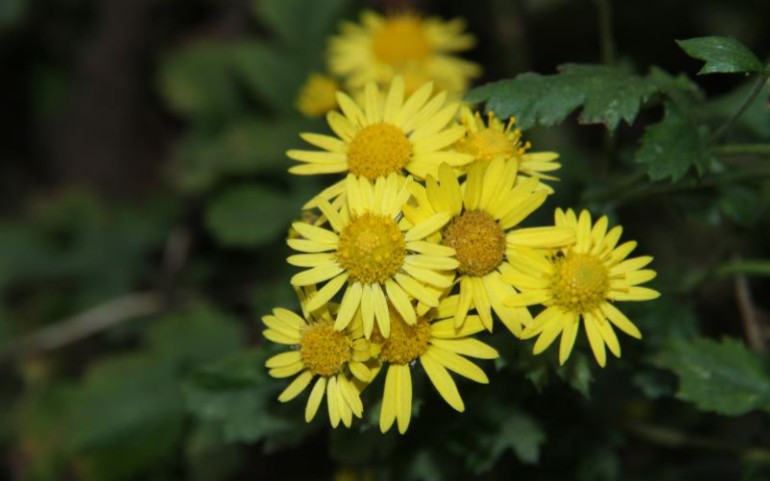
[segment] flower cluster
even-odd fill
[[[374,82],[381,88],[385,88],[397,75],[403,79],[406,93],[411,94],[426,82],[433,82],[437,88],[456,98],[464,94],[472,80],[481,74],[481,66],[453,55],[469,49],[476,43],[474,37],[465,32],[465,21],[459,18],[447,22],[437,17],[426,18],[409,11],[382,15],[369,10],[361,13],[360,24],[347,22],[342,25],[340,34],[330,40],[327,65],[328,73],[311,73],[297,101],[297,108],[308,117],[321,117],[336,108],[336,92],[342,89],[354,97],[359,97],[367,83]]]
[[[365,16],[364,27],[346,26],[347,39],[336,38],[331,46],[352,58],[333,62],[340,71],[352,75],[351,82],[368,81],[358,97],[335,91],[335,108],[325,115],[333,135],[306,133],[300,135],[314,150],[289,150],[288,157],[298,162],[289,171],[297,175],[339,174],[342,178],[305,203],[303,220],[294,223],[287,243],[294,252],[286,261],[300,269],[290,280],[300,296],[302,315],[279,308],[264,318],[266,339],[293,348],[267,360],[272,377],[295,377],[279,397],[280,402],[293,399],[312,383],[305,418],[311,421],[325,396],[331,425],[349,425],[364,412],[360,394],[383,371],[384,385],[379,421],[383,433],[396,424],[400,433],[407,431],[412,411],[412,376],[426,374],[440,396],[458,412],[466,408],[450,372],[479,383],[489,383],[486,373],[472,360],[496,359],[499,352],[478,338],[500,321],[517,339],[535,338],[534,353],[541,353],[561,334],[559,360],[566,362],[582,324],[597,362],[604,367],[607,352],[621,356],[615,329],[640,339],[640,332],[613,302],[655,299],[659,293],[639,285],[655,277],[654,271],[645,268],[651,257],[629,257],[637,243],[620,243],[621,227],[610,228],[606,217],[593,221],[588,211],[556,210],[554,224],[525,228],[521,224],[553,194],[553,172],[560,168],[557,153],[533,152],[512,119],[504,123],[489,111],[485,117],[454,100],[431,81],[411,90],[401,71],[387,82],[381,68],[357,70],[363,54],[353,54],[353,39],[389,29],[408,32],[418,24],[415,16],[396,17],[392,24],[373,14]],[[388,58],[406,57],[407,45],[389,45]],[[436,34],[455,50],[470,42]],[[381,47],[375,34],[368,42],[375,51]],[[443,24],[432,20],[429,32]],[[457,35],[457,23],[449,30]]]

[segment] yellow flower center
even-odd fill
[[[393,172],[400,172],[410,159],[412,152],[411,143],[402,130],[388,123],[380,122],[361,129],[355,136],[348,147],[348,168],[351,173],[373,180]]]
[[[609,272],[600,259],[593,255],[587,254],[570,252],[566,256],[556,258],[551,281],[551,287],[554,305],[568,312],[577,313],[583,313],[592,311],[599,307],[605,300],[609,289]]]
[[[459,269],[461,273],[479,277],[489,273],[502,262],[506,246],[505,235],[499,224],[486,212],[479,210],[468,211],[453,219],[443,232],[443,244],[455,248],[457,259],[460,264]]]
[[[516,142],[509,138],[505,132],[489,128],[485,128],[474,133],[470,134],[468,138],[461,142],[459,150],[473,155],[475,159],[483,161],[490,161],[495,158],[501,156],[508,158],[512,157],[517,153]]]
[[[406,244],[404,236],[395,221],[386,216],[366,213],[353,219],[341,232],[337,252],[337,257],[341,266],[346,269],[353,280],[365,283],[383,283],[388,279],[394,276],[402,265],[406,254]]]
[[[419,17],[407,15],[388,18],[373,36],[372,43],[373,52],[376,58],[383,62],[393,66],[398,66],[412,61],[421,62],[427,59],[432,51],[431,45]]]
[[[391,306],[390,327],[390,334],[387,339],[383,339],[379,332],[375,331],[372,336],[372,341],[378,343],[383,343],[379,355],[381,359],[394,364],[408,364],[418,358],[427,350],[430,339],[430,323],[424,318],[418,318],[417,323],[413,326],[407,325]]]
[[[323,320],[310,324],[304,331],[300,343],[300,352],[303,364],[312,373],[323,376],[331,376],[339,372],[345,364],[350,361],[352,354],[352,340],[340,331],[335,331],[332,320]]]

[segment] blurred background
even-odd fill
[[[730,190],[700,190],[619,202],[590,196],[613,174],[634,172],[632,153],[646,124],[660,119],[660,110],[647,109],[633,126],[624,125],[610,138],[601,126],[579,126],[573,116],[561,126],[524,132],[538,150],[556,150],[563,156],[560,187],[535,223],[548,222],[553,206],[589,207],[624,223],[627,238],[640,240],[640,253],[655,255],[662,299],[630,313],[646,335],[642,343],[629,343],[623,359],[600,371],[586,355],[562,368],[550,357],[532,358],[530,344],[517,345],[508,337],[494,342],[509,355],[497,364],[491,390],[462,385],[474,413],[454,414],[424,387],[426,407],[405,437],[364,428],[332,432],[323,417],[306,426],[300,401],[281,407],[275,399],[283,386],[264,374],[259,318],[277,306],[296,308],[284,238],[301,205],[331,179],[288,176],[285,150],[302,146],[298,132],[325,130],[324,120],[304,118],[295,108],[296,96],[310,72],[324,70],[324,45],[343,19],[356,20],[361,9],[412,9],[446,18],[463,17],[479,43],[465,57],[483,65],[481,84],[530,71],[548,74],[565,62],[601,63],[599,24],[601,0],[379,1],[323,0],[0,0],[0,480],[334,480],[477,479],[679,480],[770,479],[770,418],[757,412],[731,418],[705,413],[674,398],[677,381],[655,361],[673,336],[747,337],[746,315],[753,316],[755,352],[766,345],[770,288],[766,277],[703,277],[703,269],[727,259],[770,256],[767,183]],[[701,65],[678,49],[674,40],[706,35],[733,35],[767,60],[770,49],[770,3],[766,0],[628,0],[609,2],[618,59],[645,75],[654,64],[673,74],[686,73],[701,86],[715,115],[728,116],[747,94],[743,76],[694,77]],[[766,94],[746,114],[731,140],[758,142],[770,139]],[[756,367],[767,376],[765,356]]]

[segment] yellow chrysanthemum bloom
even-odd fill
[[[322,198],[317,205],[332,229],[324,228],[301,222],[294,223],[293,228],[304,238],[287,240],[288,245],[301,253],[287,258],[289,264],[309,268],[290,279],[294,286],[305,286],[326,283],[304,306],[311,311],[321,308],[346,286],[335,325],[335,329],[344,329],[360,309],[366,337],[370,337],[376,320],[380,331],[386,338],[390,332],[389,301],[398,313],[412,326],[418,321],[411,300],[416,299],[429,306],[438,306],[439,299],[436,293],[428,290],[425,286],[449,287],[454,279],[440,274],[454,269],[458,266],[453,249],[423,240],[443,227],[450,219],[448,212],[440,212],[412,226],[398,222],[402,216],[402,207],[409,199],[408,187],[413,180],[392,174],[373,182],[364,177],[348,176],[345,181],[347,203],[338,211]]]
[[[455,144],[455,150],[473,155],[476,162],[487,162],[498,157],[517,160],[519,169],[517,182],[522,182],[531,176],[537,178],[541,181],[538,187],[552,193],[552,188],[542,180],[559,180],[548,173],[559,169],[561,165],[555,160],[559,158],[559,153],[551,152],[529,152],[531,146],[530,142],[522,143],[522,133],[518,128],[514,128],[516,120],[512,117],[505,125],[491,112],[487,113],[486,123],[479,112],[473,113],[467,106],[463,106],[460,111],[462,124],[466,127],[466,135]]]
[[[432,85],[426,84],[405,101],[403,80],[399,77],[392,82],[384,100],[375,84],[368,83],[360,106],[346,94],[338,92],[337,97],[342,113],[333,111],[327,115],[328,122],[337,137],[308,133],[300,134],[305,141],[324,150],[320,151],[288,150],[287,156],[303,163],[289,168],[290,173],[305,175],[347,172],[373,180],[395,173],[409,172],[419,178],[435,172],[442,162],[457,167],[473,161],[470,155],[443,150],[464,136],[464,127],[450,124],[459,107],[457,103],[446,103],[446,93],[441,91],[431,99]],[[314,206],[317,198],[334,199],[345,190],[341,180],[317,196],[307,207]]]
[[[588,340],[598,364],[602,366],[606,364],[605,344],[616,357],[620,357],[621,349],[612,325],[634,338],[641,338],[640,330],[615,306],[612,301],[644,301],[660,297],[657,291],[639,285],[654,278],[657,274],[651,269],[642,269],[652,261],[650,255],[626,259],[638,244],[633,240],[617,246],[623,229],[619,225],[609,230],[607,216],[601,218],[593,225],[588,211],[582,211],[578,220],[574,211],[557,209],[555,215],[555,225],[575,228],[577,235],[576,244],[554,252],[532,251],[522,255],[515,271],[509,272],[505,277],[522,291],[506,299],[506,306],[519,307],[541,304],[547,306],[523,332],[522,338],[538,337],[534,347],[534,354],[542,353],[561,333],[559,360],[563,364],[571,353],[582,318]]]
[[[378,339],[376,335],[371,339],[375,344],[379,340],[381,344],[379,359],[387,365],[387,371],[379,423],[382,433],[387,432],[396,420],[399,432],[403,434],[409,426],[412,408],[412,387],[411,368],[419,361],[435,388],[446,402],[457,411],[463,412],[465,407],[456,385],[448,371],[452,371],[475,382],[486,384],[488,379],[484,371],[466,358],[495,359],[500,357],[495,349],[471,336],[485,330],[478,316],[468,316],[462,327],[456,328],[452,319],[458,306],[459,296],[443,298],[438,308],[430,311],[426,316],[420,317],[415,325],[409,325],[394,311],[391,317],[391,335],[386,339]]]
[[[420,223],[441,213],[447,213],[453,218],[441,232],[441,243],[455,250],[459,266],[460,301],[454,316],[456,324],[460,326],[471,308],[475,308],[486,328],[492,330],[492,310],[512,333],[518,336],[523,326],[531,321],[531,315],[525,307],[513,308],[504,306],[503,301],[517,291],[501,277],[512,268],[511,263],[516,261],[518,247],[552,248],[569,244],[575,240],[574,228],[561,226],[518,228],[519,224],[545,201],[547,192],[537,189],[538,180],[533,177],[516,186],[517,161],[498,158],[487,163],[473,165],[462,188],[453,169],[445,165],[440,168],[438,179],[428,178],[424,187],[414,184],[410,187],[416,202],[403,207],[406,218],[412,223]]]
[[[453,95],[462,95],[467,89],[471,80],[481,74],[481,68],[476,64],[457,57],[452,54],[470,49],[475,43],[473,36],[465,32],[465,21],[458,18],[448,22],[436,17],[425,18],[410,12],[397,13],[384,16],[368,10],[361,15],[361,24],[344,23],[340,34],[330,40],[328,62],[331,72],[346,79],[346,84],[351,91],[361,88],[370,81],[385,85],[399,75],[416,80],[423,79],[433,81]],[[417,82],[408,82],[416,86]]]
[[[306,82],[301,89],[296,102],[296,106],[299,111],[306,116],[311,117],[320,117],[337,108],[336,92],[340,90],[340,84],[332,77],[316,73],[311,73]]]
[[[318,378],[311,391],[305,410],[305,418],[308,423],[313,419],[325,395],[331,424],[335,428],[341,423],[350,428],[353,416],[361,418],[363,407],[353,375],[363,382],[369,382],[371,374],[365,362],[369,360],[369,343],[363,337],[363,332],[354,326],[345,331],[335,330],[333,316],[328,308],[309,315],[310,321],[286,309],[276,308],[273,313],[262,318],[267,328],[263,333],[265,338],[275,343],[292,346],[292,350],[275,355],[265,362],[271,376],[277,378],[296,377],[277,398],[284,403],[293,399],[306,389],[314,378]]]

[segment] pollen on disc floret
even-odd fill
[[[481,210],[474,210],[465,212],[451,221],[444,231],[443,243],[448,246],[454,248],[460,265],[459,269],[461,273],[477,276],[482,276],[490,272],[502,262],[506,247],[505,235],[501,227],[490,214]]]
[[[412,145],[402,130],[386,122],[380,122],[365,127],[359,131],[351,142],[348,149],[348,165],[351,173],[373,180],[391,173],[399,173],[407,164],[412,154]]]
[[[301,339],[300,350],[302,361],[308,370],[315,374],[323,376],[331,376],[338,373],[346,363],[351,360],[352,346],[352,340],[343,332],[335,330],[333,322],[329,320],[323,320],[309,325],[305,330]]]
[[[341,266],[347,270],[353,279],[363,283],[383,283],[394,275],[403,265],[406,254],[406,244],[404,236],[395,221],[386,216],[367,212],[360,216],[355,218],[342,230],[337,251],[337,258]]]

